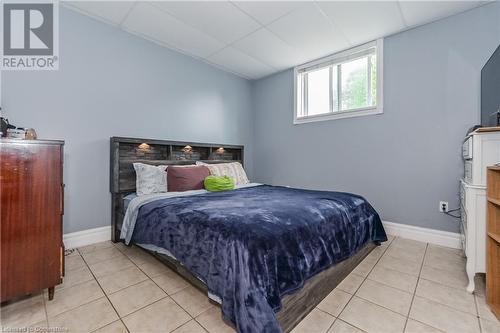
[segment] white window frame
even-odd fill
[[[383,114],[383,39],[379,39],[338,53],[298,66],[294,68],[294,92],[293,123],[298,124],[347,118],[379,114]],[[303,110],[302,82],[298,82],[298,77],[304,78],[300,74],[305,71],[309,71],[316,68],[326,67],[333,64],[338,64],[359,58],[367,54],[370,49],[376,47],[377,69],[377,101],[376,106],[367,107],[342,111],[336,111],[322,114],[307,116],[298,116]],[[330,109],[333,110],[332,104]]]

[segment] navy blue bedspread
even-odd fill
[[[235,324],[239,332],[282,332],[274,314],[281,308],[281,299],[284,295],[302,287],[306,279],[327,268],[353,255],[368,242],[387,240],[380,218],[368,202],[360,196],[346,193],[304,190],[263,185],[229,191],[163,199],[146,204],[140,209],[132,239],[134,243],[155,245],[168,250],[186,267],[205,282],[211,292],[221,297],[223,317]]]

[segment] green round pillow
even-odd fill
[[[204,180],[204,186],[206,190],[215,192],[222,191],[233,190],[235,187],[235,182],[233,178],[232,177],[224,176],[217,176],[209,175],[211,176],[207,176]]]

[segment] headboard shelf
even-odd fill
[[[174,160],[162,159],[158,160],[138,159],[128,159],[124,160],[121,160],[119,163],[124,166],[131,165],[134,163],[142,163],[154,165],[195,165],[197,161],[209,164],[219,163],[238,162],[242,163],[242,160],[226,159],[222,159],[192,160]]]
[[[110,137],[111,141],[122,143],[128,143],[137,144],[146,143],[152,145],[174,145],[183,146],[190,145],[198,147],[209,147],[216,148],[222,147],[226,148],[243,149],[242,145],[219,144],[215,143],[204,143],[181,141],[161,140],[157,139],[137,138],[119,137]]]
[[[201,143],[139,138],[116,137],[110,137],[110,191],[112,195],[112,240],[118,241],[124,213],[123,206],[123,197],[128,194],[135,192],[136,176],[133,163],[144,163],[154,165],[193,165],[198,161],[209,163],[239,162],[243,164],[244,156],[244,147],[240,145],[232,145],[208,143]]]

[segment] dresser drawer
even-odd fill
[[[462,148],[462,156],[464,160],[472,159],[473,155],[473,137],[470,137],[463,143]]]
[[[465,181],[470,183],[472,182],[473,174],[473,165],[472,160],[466,160],[464,163],[464,177]]]

